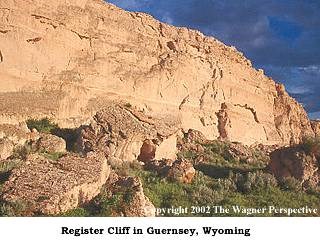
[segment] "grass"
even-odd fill
[[[59,159],[63,156],[65,155],[65,153],[55,152],[52,153],[45,152],[41,153],[42,157],[43,155],[44,157],[49,159],[55,161]]]
[[[122,176],[139,176],[142,182],[145,194],[157,208],[176,208],[180,206],[189,210],[179,216],[248,216],[245,212],[236,213],[232,211],[228,213],[202,212],[195,214],[190,212],[193,206],[202,207],[222,206],[231,209],[235,206],[250,208],[262,208],[270,206],[285,208],[300,208],[306,206],[310,208],[320,208],[320,187],[303,190],[299,181],[290,177],[279,182],[270,174],[264,171],[269,158],[260,151],[252,148],[252,164],[234,158],[229,152],[230,143],[226,142],[213,141],[202,145],[205,151],[201,153],[187,150],[179,153],[179,157],[185,158],[192,162],[196,169],[196,175],[191,184],[186,184],[170,181],[154,172],[146,171],[137,163],[128,163],[113,168]],[[124,207],[131,203],[133,195],[132,189],[118,187],[115,194],[111,194],[108,186],[104,186],[99,195],[87,204],[58,216],[75,216],[79,217],[94,216],[121,216]],[[12,205],[2,204],[0,208],[0,215],[9,216],[21,216],[26,211],[23,203],[17,203]],[[0,187],[9,176],[12,169],[20,163],[13,161],[5,163],[0,163]],[[301,146],[308,154],[316,154],[319,149],[319,139],[305,139]],[[64,153],[40,153],[51,160],[58,160]],[[286,216],[285,212],[281,214],[267,212],[263,214],[253,213],[249,216]],[[16,154],[24,156],[31,150],[27,149],[18,149]],[[70,138],[75,140],[75,132],[70,132]],[[197,162],[200,153],[205,161]],[[173,213],[166,212],[164,216],[177,216]],[[44,124],[46,131],[53,125]],[[307,216],[303,213],[298,216]],[[315,215],[320,216],[320,212]]]
[[[254,162],[250,164],[234,159],[228,152],[228,143],[223,142],[213,141],[212,143],[204,145],[204,156],[207,161],[200,163],[195,163],[199,153],[192,151],[179,152],[180,156],[188,159],[195,164],[196,171],[196,175],[191,184],[186,184],[170,181],[154,172],[143,170],[141,166],[137,164],[125,164],[116,168],[118,174],[126,176],[138,176],[142,181],[145,194],[155,206],[157,208],[187,208],[189,211],[178,215],[181,216],[248,216],[245,212],[236,213],[232,211],[228,213],[216,213],[211,210],[210,213],[204,212],[192,213],[191,211],[193,206],[200,207],[206,207],[221,206],[232,209],[235,206],[247,208],[261,208],[272,206],[286,208],[300,208],[306,206],[313,208],[320,208],[320,189],[316,188],[303,191],[301,187],[301,183],[295,179],[287,179],[283,182],[279,182],[270,174],[264,171],[268,159],[259,151],[253,149]],[[115,194],[110,196],[107,188],[104,188],[100,194],[89,205],[67,212],[68,216],[119,216],[123,207],[130,202],[130,191],[122,189]],[[249,216],[286,216],[286,213],[281,214],[265,212],[264,214],[253,213]],[[177,214],[165,212],[164,216],[178,216]],[[305,216],[303,213],[298,216]]]
[[[46,133],[50,133],[54,130],[58,128],[58,126],[57,124],[52,122],[49,118],[45,118],[41,119],[30,119],[25,122],[30,130],[35,129],[39,132]]]

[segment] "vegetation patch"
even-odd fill
[[[58,125],[48,118],[45,118],[41,119],[30,119],[25,122],[30,130],[35,129],[39,132],[46,133],[50,133],[54,130],[58,128]]]

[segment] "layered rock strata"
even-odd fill
[[[0,5],[0,123],[16,123],[31,117],[36,118],[48,116],[59,122],[61,126],[78,126],[89,121],[94,112],[103,107],[111,100],[122,99],[154,116],[171,115],[179,118],[183,129],[195,129],[201,131],[209,139],[223,139],[241,142],[249,145],[257,142],[265,144],[287,144],[300,141],[304,135],[314,135],[309,121],[303,108],[286,93],[282,86],[277,84],[260,70],[254,69],[250,61],[240,52],[211,37],[207,37],[197,31],[174,27],[160,22],[146,14],[125,11],[101,0],[79,0],[75,1],[59,0],[27,0],[23,1],[1,0]]]

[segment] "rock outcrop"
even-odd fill
[[[3,185],[2,192],[2,199],[9,204],[14,204],[18,203],[26,206],[29,215],[38,214],[52,215],[61,213],[74,208],[81,204],[86,203],[99,194],[101,188],[108,178],[110,171],[107,161],[103,155],[94,154],[90,154],[86,157],[81,157],[70,155],[65,156],[56,161],[51,160],[39,155],[30,155],[25,163],[13,170],[8,181]]]
[[[191,183],[196,173],[195,169],[192,164],[192,163],[185,159],[181,159],[173,160],[168,159],[156,160],[155,159],[149,161],[145,163],[144,167],[146,170],[155,172],[159,175],[168,179],[174,181],[187,184]]]
[[[268,167],[272,174],[276,176],[280,180],[290,177],[296,178],[301,181],[304,185],[311,186],[317,186],[320,182],[320,162],[314,154],[309,154],[304,151],[299,145],[295,147],[289,147],[275,150],[271,155],[271,159],[270,163]]]
[[[177,181],[181,183],[191,183],[196,173],[196,172],[192,164],[188,161],[183,159],[179,159],[179,160],[174,161],[168,171],[167,176],[169,179]]]
[[[10,140],[6,139],[0,139],[0,161],[3,160],[7,159],[9,157],[13,154],[14,149],[14,145]]]
[[[233,47],[229,47],[214,38],[205,36],[197,31],[175,27],[162,23],[143,13],[127,12],[101,0],[79,0],[75,1],[59,0],[27,0],[23,1],[3,0],[0,3],[0,76],[1,80],[0,101],[0,123],[16,123],[29,118],[39,118],[47,116],[59,122],[60,126],[78,126],[87,122],[93,114],[111,100],[122,99],[155,117],[171,115],[180,119],[182,128],[199,130],[209,139],[219,139],[242,142],[249,145],[256,142],[266,144],[298,142],[305,135],[314,135],[304,109],[290,97],[280,85],[264,75],[263,71],[254,69],[250,61]]]
[[[34,151],[52,153],[61,153],[66,152],[66,141],[63,139],[57,136],[49,134],[44,133],[40,133],[42,134],[39,134],[39,138],[38,140],[31,143],[32,148]]]
[[[145,196],[141,180],[137,177],[126,177],[117,175],[115,172],[111,172],[110,177],[104,187],[106,196],[112,198],[116,194],[121,194],[122,198],[117,201],[118,206],[111,206],[115,208],[110,214],[113,216],[139,217],[154,217],[156,210],[154,206],[149,199]]]
[[[13,154],[15,149],[20,147],[30,141],[36,141],[39,137],[38,133],[33,132],[28,129],[25,123],[21,123],[16,125],[6,124],[0,124],[0,160],[5,159],[9,157]]]
[[[103,152],[108,159],[110,163],[120,163],[124,161],[133,161],[138,159],[146,161],[155,158],[167,158],[171,159],[175,158],[176,152],[176,136],[179,130],[174,120],[170,121],[169,118],[163,119],[157,119],[148,117],[141,112],[134,109],[119,105],[110,105],[97,113],[89,126],[83,126],[81,132],[78,142],[79,150],[85,153],[92,151],[98,151]]]
[[[300,143],[303,138],[307,136],[314,137],[315,134],[311,126],[311,123],[308,118],[306,113],[303,109],[301,105],[299,104],[286,93],[283,85],[279,84],[276,84],[277,93],[274,104],[274,112],[275,126],[283,142],[292,144],[296,143]]]
[[[311,123],[313,130],[315,133],[316,137],[320,137],[320,121],[311,121]]]

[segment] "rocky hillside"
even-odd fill
[[[283,86],[264,75],[263,70],[253,69],[251,62],[233,47],[227,46],[212,37],[207,37],[199,32],[183,28],[174,27],[160,22],[145,14],[125,11],[101,0],[27,0],[23,1],[1,0],[0,5],[0,123],[8,123],[15,124],[30,118],[51,117],[63,127],[75,127],[88,122],[96,111],[114,101],[121,101],[133,106],[157,119],[174,119],[183,130],[194,129],[199,130],[209,139],[217,139],[234,141],[250,144],[257,142],[270,145],[294,143],[299,142],[304,135],[314,136],[314,132],[303,108],[287,94]]]

